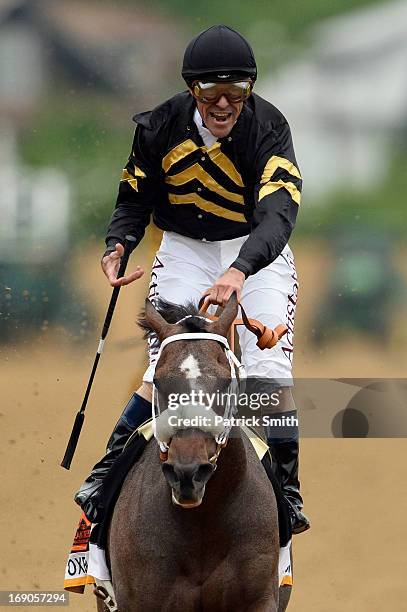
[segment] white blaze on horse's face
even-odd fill
[[[181,373],[184,373],[187,379],[196,379],[201,376],[201,371],[199,367],[199,364],[196,358],[191,354],[185,359],[184,359],[180,366]]]

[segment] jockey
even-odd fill
[[[272,350],[261,351],[256,345],[256,338],[247,330],[239,331],[240,346],[248,377],[279,391],[283,400],[276,414],[297,417],[291,391],[292,384],[293,329],[298,283],[293,257],[288,241],[294,226],[300,201],[301,177],[295,157],[289,125],[278,108],[252,92],[258,74],[251,45],[237,32],[223,24],[204,30],[187,45],[181,74],[189,87],[150,111],[135,115],[136,128],[131,152],[121,178],[116,206],[108,230],[102,268],[112,286],[126,285],[143,276],[140,267],[123,278],[116,279],[126,234],[133,234],[140,243],[152,215],[155,224],[165,232],[153,265],[149,296],[153,303],[159,297],[175,303],[199,300],[203,295],[213,304],[224,305],[235,291],[248,314],[271,327],[285,322],[289,332]],[[74,498],[92,522],[99,521],[103,512],[99,497],[103,479],[134,429],[151,416],[152,383],[158,349],[150,342],[150,363],[139,389],[130,399],[109,440],[105,457],[96,465]],[[298,476],[298,426],[293,426],[288,435],[268,428],[266,432],[274,468],[289,506],[293,533],[299,533],[309,528],[309,521],[303,513]]]

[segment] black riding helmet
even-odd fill
[[[204,78],[214,82],[230,81],[242,78],[251,78],[254,82],[257,77],[257,66],[251,46],[240,33],[224,25],[215,25],[197,35],[188,45],[185,52],[182,69],[182,75],[189,87],[193,81]]]

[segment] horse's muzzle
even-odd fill
[[[185,509],[192,509],[197,507],[201,505],[203,498],[203,493],[200,498],[195,501],[189,500],[185,500],[181,501],[177,499],[173,489],[172,492],[172,501],[174,505],[179,506]]]
[[[213,465],[208,462],[185,465],[179,464],[174,464],[167,461],[162,466],[163,472],[166,479],[172,490],[172,500],[174,504],[186,508],[193,508],[199,506],[202,502],[206,484],[214,471]]]

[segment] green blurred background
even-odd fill
[[[110,431],[130,393],[137,387],[146,362],[145,346],[134,321],[147,293],[148,273],[161,232],[151,227],[128,266],[143,265],[146,275],[122,291],[91,396],[85,426],[71,472],[61,472],[59,463],[88,379],[111,290],[99,268],[104,236],[115,201],[118,182],[132,144],[134,113],[148,109],[185,87],[179,75],[183,50],[193,35],[216,22],[238,28],[252,43],[260,68],[256,91],[280,108],[291,125],[298,162],[304,179],[304,191],[297,226],[291,241],[301,282],[296,321],[296,377],[405,377],[407,334],[406,284],[407,262],[405,198],[407,183],[407,1],[332,0],[224,2],[84,0],[0,0],[0,379],[2,394],[0,416],[3,483],[0,493],[3,553],[0,563],[1,589],[61,588],[65,560],[78,516],[71,498],[91,465],[99,459]],[[405,596],[401,573],[405,561],[398,533],[407,509],[407,495],[399,491],[402,474],[393,467],[405,465],[405,440],[303,440],[302,489],[314,528],[296,541],[296,584],[291,610],[327,612],[397,610]],[[72,599],[71,609],[86,611],[95,607],[91,595]],[[383,531],[383,518],[389,516],[389,499],[395,500],[390,523]]]

